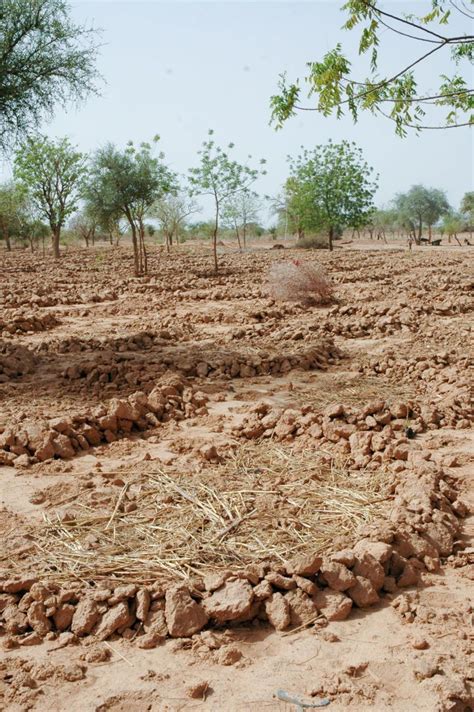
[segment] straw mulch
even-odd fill
[[[40,576],[64,583],[117,579],[124,582],[147,583],[160,579],[182,579],[211,570],[240,569],[254,562],[266,561],[282,563],[303,550],[329,551],[336,545],[352,541],[359,526],[386,515],[390,500],[388,475],[383,472],[354,472],[344,468],[344,463],[323,465],[315,452],[296,452],[268,443],[257,445],[249,442],[223,463],[198,473],[179,474],[171,470],[166,471],[149,462],[150,470],[140,477],[141,489],[136,511],[124,513],[123,506],[127,499],[128,483],[123,487],[110,511],[98,510],[87,504],[76,503],[71,518],[63,521],[57,516],[47,516],[42,526],[34,532],[35,555],[28,562],[29,570]]]

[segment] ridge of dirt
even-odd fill
[[[269,299],[265,276],[272,262],[293,259],[291,250],[222,255],[222,275],[214,277],[207,272],[207,260],[192,250],[185,254],[150,256],[150,276],[141,280],[131,278],[128,250],[73,251],[53,266],[23,252],[2,256],[5,280],[0,287],[0,435],[1,527],[5,543],[0,580],[0,700],[8,709],[63,710],[289,709],[294,706],[278,698],[277,689],[310,702],[326,696],[332,709],[408,709],[465,711],[473,708],[472,651],[472,478],[473,448],[472,255],[468,249],[396,251],[362,249],[302,255],[305,261],[321,264],[335,286],[336,305],[310,308]],[[169,524],[169,550],[162,533]]]

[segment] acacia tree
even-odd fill
[[[246,248],[246,240],[248,228],[250,223],[254,223],[258,221],[260,206],[260,202],[257,193],[249,190],[242,190],[227,201],[224,206],[222,214],[223,222],[235,231],[240,251],[242,249],[241,240],[241,236],[244,249]]]
[[[147,273],[147,256],[145,244],[145,218],[150,212],[155,202],[169,192],[175,190],[175,176],[163,162],[163,153],[153,157],[151,144],[143,143],[136,149],[131,141],[122,152],[110,144],[97,151],[92,161],[89,180],[84,192],[85,199],[99,206],[104,218],[115,219],[121,214],[128,221],[132,235],[135,275],[140,276]],[[154,144],[160,139],[156,135]]]
[[[95,62],[98,49],[96,30],[79,25],[72,21],[67,3],[63,0],[2,0],[0,4],[0,150],[4,151],[36,130],[43,119],[52,117],[56,104],[64,105],[71,100],[81,100],[91,93],[96,93],[98,75],[95,69]]]
[[[227,202],[243,191],[249,190],[251,185],[255,182],[259,174],[267,173],[263,168],[253,169],[230,158],[227,152],[217,145],[213,139],[213,130],[209,130],[208,134],[210,138],[202,144],[202,149],[198,152],[200,156],[200,165],[189,170],[189,178],[192,195],[211,195],[214,205],[214,223],[212,235],[214,270],[218,274],[217,239],[221,214],[224,207]],[[260,166],[265,165],[265,159],[260,159]],[[231,150],[235,146],[231,142],[227,147]]]
[[[18,185],[11,181],[0,186],[0,235],[3,239],[7,250],[11,251],[11,239],[17,230],[20,220],[20,216],[26,200],[25,192]]]
[[[197,203],[189,195],[185,190],[178,190],[175,192],[169,193],[160,198],[154,205],[151,213],[152,217],[156,218],[165,237],[166,249],[169,254],[174,237],[178,243],[180,230],[188,217],[199,210]]]
[[[350,62],[345,55],[339,43],[319,60],[307,63],[308,71],[305,77],[308,99],[315,99],[315,106],[301,106],[301,87],[299,81],[288,83],[284,74],[280,76],[279,93],[271,97],[272,120],[278,128],[299,110],[311,110],[321,112],[324,116],[335,115],[339,119],[347,110],[356,123],[361,112],[367,111],[390,118],[395,124],[395,130],[398,135],[405,136],[408,128],[421,130],[467,126],[474,124],[474,90],[466,85],[461,64],[472,63],[474,52],[474,36],[471,29],[474,15],[461,0],[433,0],[425,4],[425,12],[419,16],[388,12],[382,8],[382,0],[347,0],[341,8],[349,14],[343,29],[357,32],[360,26],[359,54],[370,56],[368,77],[364,79],[354,77]],[[404,59],[385,76],[379,76],[379,51],[387,30],[409,40],[409,44],[419,50],[416,57],[408,61]],[[440,78],[437,90],[419,87],[418,69],[437,52],[444,52],[446,67],[451,61],[451,67]],[[451,12],[464,22],[467,32],[450,34],[448,28]],[[426,123],[425,114],[448,111],[444,118],[427,119],[436,123]],[[399,55],[404,58],[405,54],[402,50]]]
[[[286,184],[286,190],[290,207],[298,217],[300,230],[327,231],[329,249],[333,250],[333,238],[339,228],[345,224],[355,228],[366,223],[373,210],[373,197],[377,188],[377,181],[371,179],[372,168],[363,159],[362,151],[352,142],[345,141],[334,143],[330,141],[327,145],[320,145],[311,151],[304,149],[301,155],[294,159],[289,156],[290,176]]]
[[[429,231],[429,239],[431,242],[432,227],[439,219],[439,218],[451,210],[445,194],[442,190],[430,188],[426,188],[421,185],[415,185],[405,194],[398,194],[395,198],[394,203],[402,221],[410,226],[417,242],[419,243],[422,237],[423,226],[427,226]]]
[[[51,229],[52,236],[53,254],[56,259],[60,257],[60,236],[61,230],[69,216],[76,210],[81,188],[81,184],[86,170],[86,160],[84,155],[77,151],[67,138],[51,140],[44,136],[28,139],[18,150],[15,156],[14,173],[16,178],[24,188],[39,215],[47,221]]]

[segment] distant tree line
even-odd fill
[[[53,140],[44,136],[28,137],[15,152],[13,180],[0,186],[0,237],[9,251],[13,242],[30,245],[32,251],[50,235],[54,258],[60,258],[61,237],[66,230],[90,245],[100,238],[116,245],[125,231],[131,236],[135,275],[147,274],[148,266],[147,242],[157,229],[162,236],[168,253],[186,234],[211,239],[214,271],[218,270],[218,235],[235,236],[240,249],[245,249],[248,236],[262,234],[259,218],[264,203],[253,188],[258,176],[265,173],[263,158],[255,168],[229,157],[233,143],[225,150],[216,145],[211,131],[199,154],[197,164],[184,180],[169,168],[162,153],[155,150],[160,138],[136,146],[131,142],[122,150],[109,143],[89,156],[81,153],[66,138]],[[374,238],[386,240],[388,236],[405,235],[418,243],[431,240],[434,227],[456,240],[459,232],[471,230],[474,220],[474,193],[466,193],[458,210],[452,209],[443,190],[416,185],[406,192],[396,195],[388,207],[376,209],[374,199],[378,180],[355,144],[344,141],[303,149],[297,157],[288,157],[289,175],[279,196],[269,201],[279,221],[281,232],[303,239],[309,235],[325,235],[326,246],[332,249],[334,241],[348,228],[359,234],[364,231]],[[211,196],[214,218],[206,223],[190,223],[199,209],[196,196]],[[276,238],[276,228],[270,230]]]
[[[424,242],[431,243],[434,228],[441,235],[446,234],[449,240],[457,238],[458,233],[468,232],[472,235],[474,220],[474,192],[466,192],[458,209],[451,207],[443,190],[416,185],[412,186],[406,193],[398,193],[386,207],[376,208],[370,201],[368,196],[355,201],[353,209],[341,209],[341,202],[337,201],[337,208],[331,221],[326,213],[331,205],[329,197],[321,202],[325,207],[322,216],[318,209],[318,203],[306,189],[305,184],[296,182],[294,174],[287,182],[282,193],[274,201],[274,208],[278,218],[280,232],[296,235],[302,241],[309,236],[320,235],[328,230],[328,224],[332,226],[331,244],[333,237],[340,238],[345,230],[350,230],[353,237],[365,234],[372,239],[387,241],[387,237],[405,236],[417,244]],[[335,194],[329,184],[328,195],[334,200]],[[313,240],[315,247],[318,241]]]

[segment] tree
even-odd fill
[[[308,70],[306,77],[308,99],[316,98],[315,107],[301,106],[301,89],[299,80],[288,84],[284,74],[280,76],[279,93],[271,97],[272,120],[278,128],[299,110],[319,111],[325,116],[335,115],[339,119],[348,110],[355,123],[362,112],[366,111],[389,118],[395,123],[395,130],[398,135],[405,136],[408,128],[420,130],[466,126],[474,123],[474,89],[468,88],[461,69],[463,63],[472,63],[474,52],[474,35],[465,33],[447,34],[445,29],[453,11],[471,32],[473,16],[462,1],[434,0],[426,4],[426,11],[421,16],[396,14],[383,10],[381,0],[347,0],[342,7],[349,14],[343,29],[356,32],[362,24],[359,36],[359,55],[370,55],[369,77],[361,80],[354,78],[350,62],[345,55],[340,44],[325,54],[320,61],[307,62]],[[399,52],[403,60],[385,76],[379,76],[379,50],[387,30],[408,39],[417,52],[415,58],[406,60],[404,51]],[[437,52],[451,53],[445,59],[446,65],[450,59],[452,68],[440,77],[437,89],[420,88],[418,70]],[[447,110],[446,117],[435,119],[425,119],[428,110],[437,114]]]
[[[76,210],[82,182],[86,168],[86,160],[84,155],[77,151],[67,138],[51,140],[44,136],[28,139],[18,150],[15,156],[14,175],[24,188],[38,213],[42,217],[48,222],[52,233],[53,254],[56,259],[60,257],[59,243],[61,230],[69,216]]]
[[[411,233],[412,231],[418,244],[422,237],[423,226],[427,226],[429,231],[429,239],[431,242],[431,235],[432,227],[439,219],[443,215],[451,209],[445,194],[442,190],[427,188],[421,185],[415,185],[405,194],[398,194],[395,199],[394,203],[403,224],[408,225]]]
[[[295,159],[289,158],[290,176],[286,184],[290,215],[297,215],[300,232],[299,237],[306,230],[317,232],[323,230],[327,232],[329,249],[333,250],[333,238],[340,227],[344,225],[354,227],[362,226],[373,211],[373,197],[377,188],[377,180],[371,180],[372,170],[364,160],[361,149],[346,140],[339,143],[329,142],[326,146],[319,145],[312,151],[305,150]]]
[[[92,182],[89,176],[83,185],[82,196],[84,203],[84,210],[91,220],[95,222],[97,231],[108,236],[110,244],[114,243],[118,244],[123,231],[122,226],[123,215],[121,211],[117,206],[111,208],[110,204],[106,202],[106,197],[101,190],[101,184],[97,185]]]
[[[160,153],[158,157],[153,156],[151,143],[143,143],[136,149],[131,141],[122,152],[110,144],[97,151],[92,161],[89,180],[84,191],[85,198],[99,208],[104,219],[116,220],[118,215],[124,216],[130,225],[134,254],[135,275],[140,276],[147,273],[147,256],[145,244],[145,219],[158,199],[175,189],[175,176],[163,162],[164,155]],[[160,139],[156,135],[154,143]]]
[[[43,243],[43,255],[44,253],[44,243],[50,232],[49,227],[40,220],[34,217],[28,208],[28,204],[25,205],[26,209],[20,213],[15,236],[23,245],[29,244],[32,253],[34,253],[38,246],[40,239]]]
[[[397,224],[397,212],[393,209],[380,208],[375,211],[371,220],[372,225],[375,230],[377,239],[382,239],[386,241],[386,234],[389,230],[394,235]]]
[[[8,182],[0,186],[0,236],[5,242],[6,250],[11,251],[11,239],[18,230],[20,214],[26,199],[24,190],[18,185],[13,182]]]
[[[472,234],[474,222],[474,192],[467,192],[463,197],[460,208],[461,212],[465,217],[468,224],[468,228],[470,233],[470,237],[472,238]]]
[[[243,190],[230,198],[224,205],[222,213],[223,223],[235,230],[239,248],[242,249],[240,237],[242,236],[244,250],[246,247],[246,239],[248,230],[250,225],[258,221],[260,206],[260,202],[256,193],[249,190]]]
[[[179,239],[179,232],[188,217],[197,212],[199,208],[194,200],[183,190],[178,190],[175,192],[166,194],[154,204],[152,214],[158,221],[165,238],[166,249],[168,254],[175,238],[177,243]]]
[[[212,236],[214,267],[214,272],[218,274],[217,239],[220,218],[222,210],[227,202],[241,192],[249,189],[260,173],[265,174],[264,170],[252,169],[248,166],[231,159],[226,151],[216,145],[212,138],[214,131],[209,129],[208,134],[210,138],[202,144],[202,148],[199,152],[200,158],[200,165],[189,170],[189,178],[193,195],[208,195],[212,197],[214,205],[214,224]],[[234,148],[234,144],[230,142],[228,149]],[[260,165],[265,165],[265,160],[261,158]]]
[[[454,211],[450,211],[444,215],[441,227],[443,232],[445,232],[448,236],[448,242],[450,243],[453,237],[459,244],[458,233],[462,232],[465,226],[465,223],[463,219],[463,215]]]
[[[99,226],[98,218],[94,212],[87,204],[83,209],[74,215],[70,222],[70,228],[82,238],[84,239],[87,247],[89,247],[90,241],[94,246],[95,236]]]
[[[0,4],[0,150],[4,151],[36,130],[44,118],[51,118],[56,104],[65,105],[71,100],[81,100],[91,93],[96,93],[97,72],[94,67],[98,48],[96,41],[97,31],[74,23],[70,17],[68,4],[62,0],[3,0]]]

